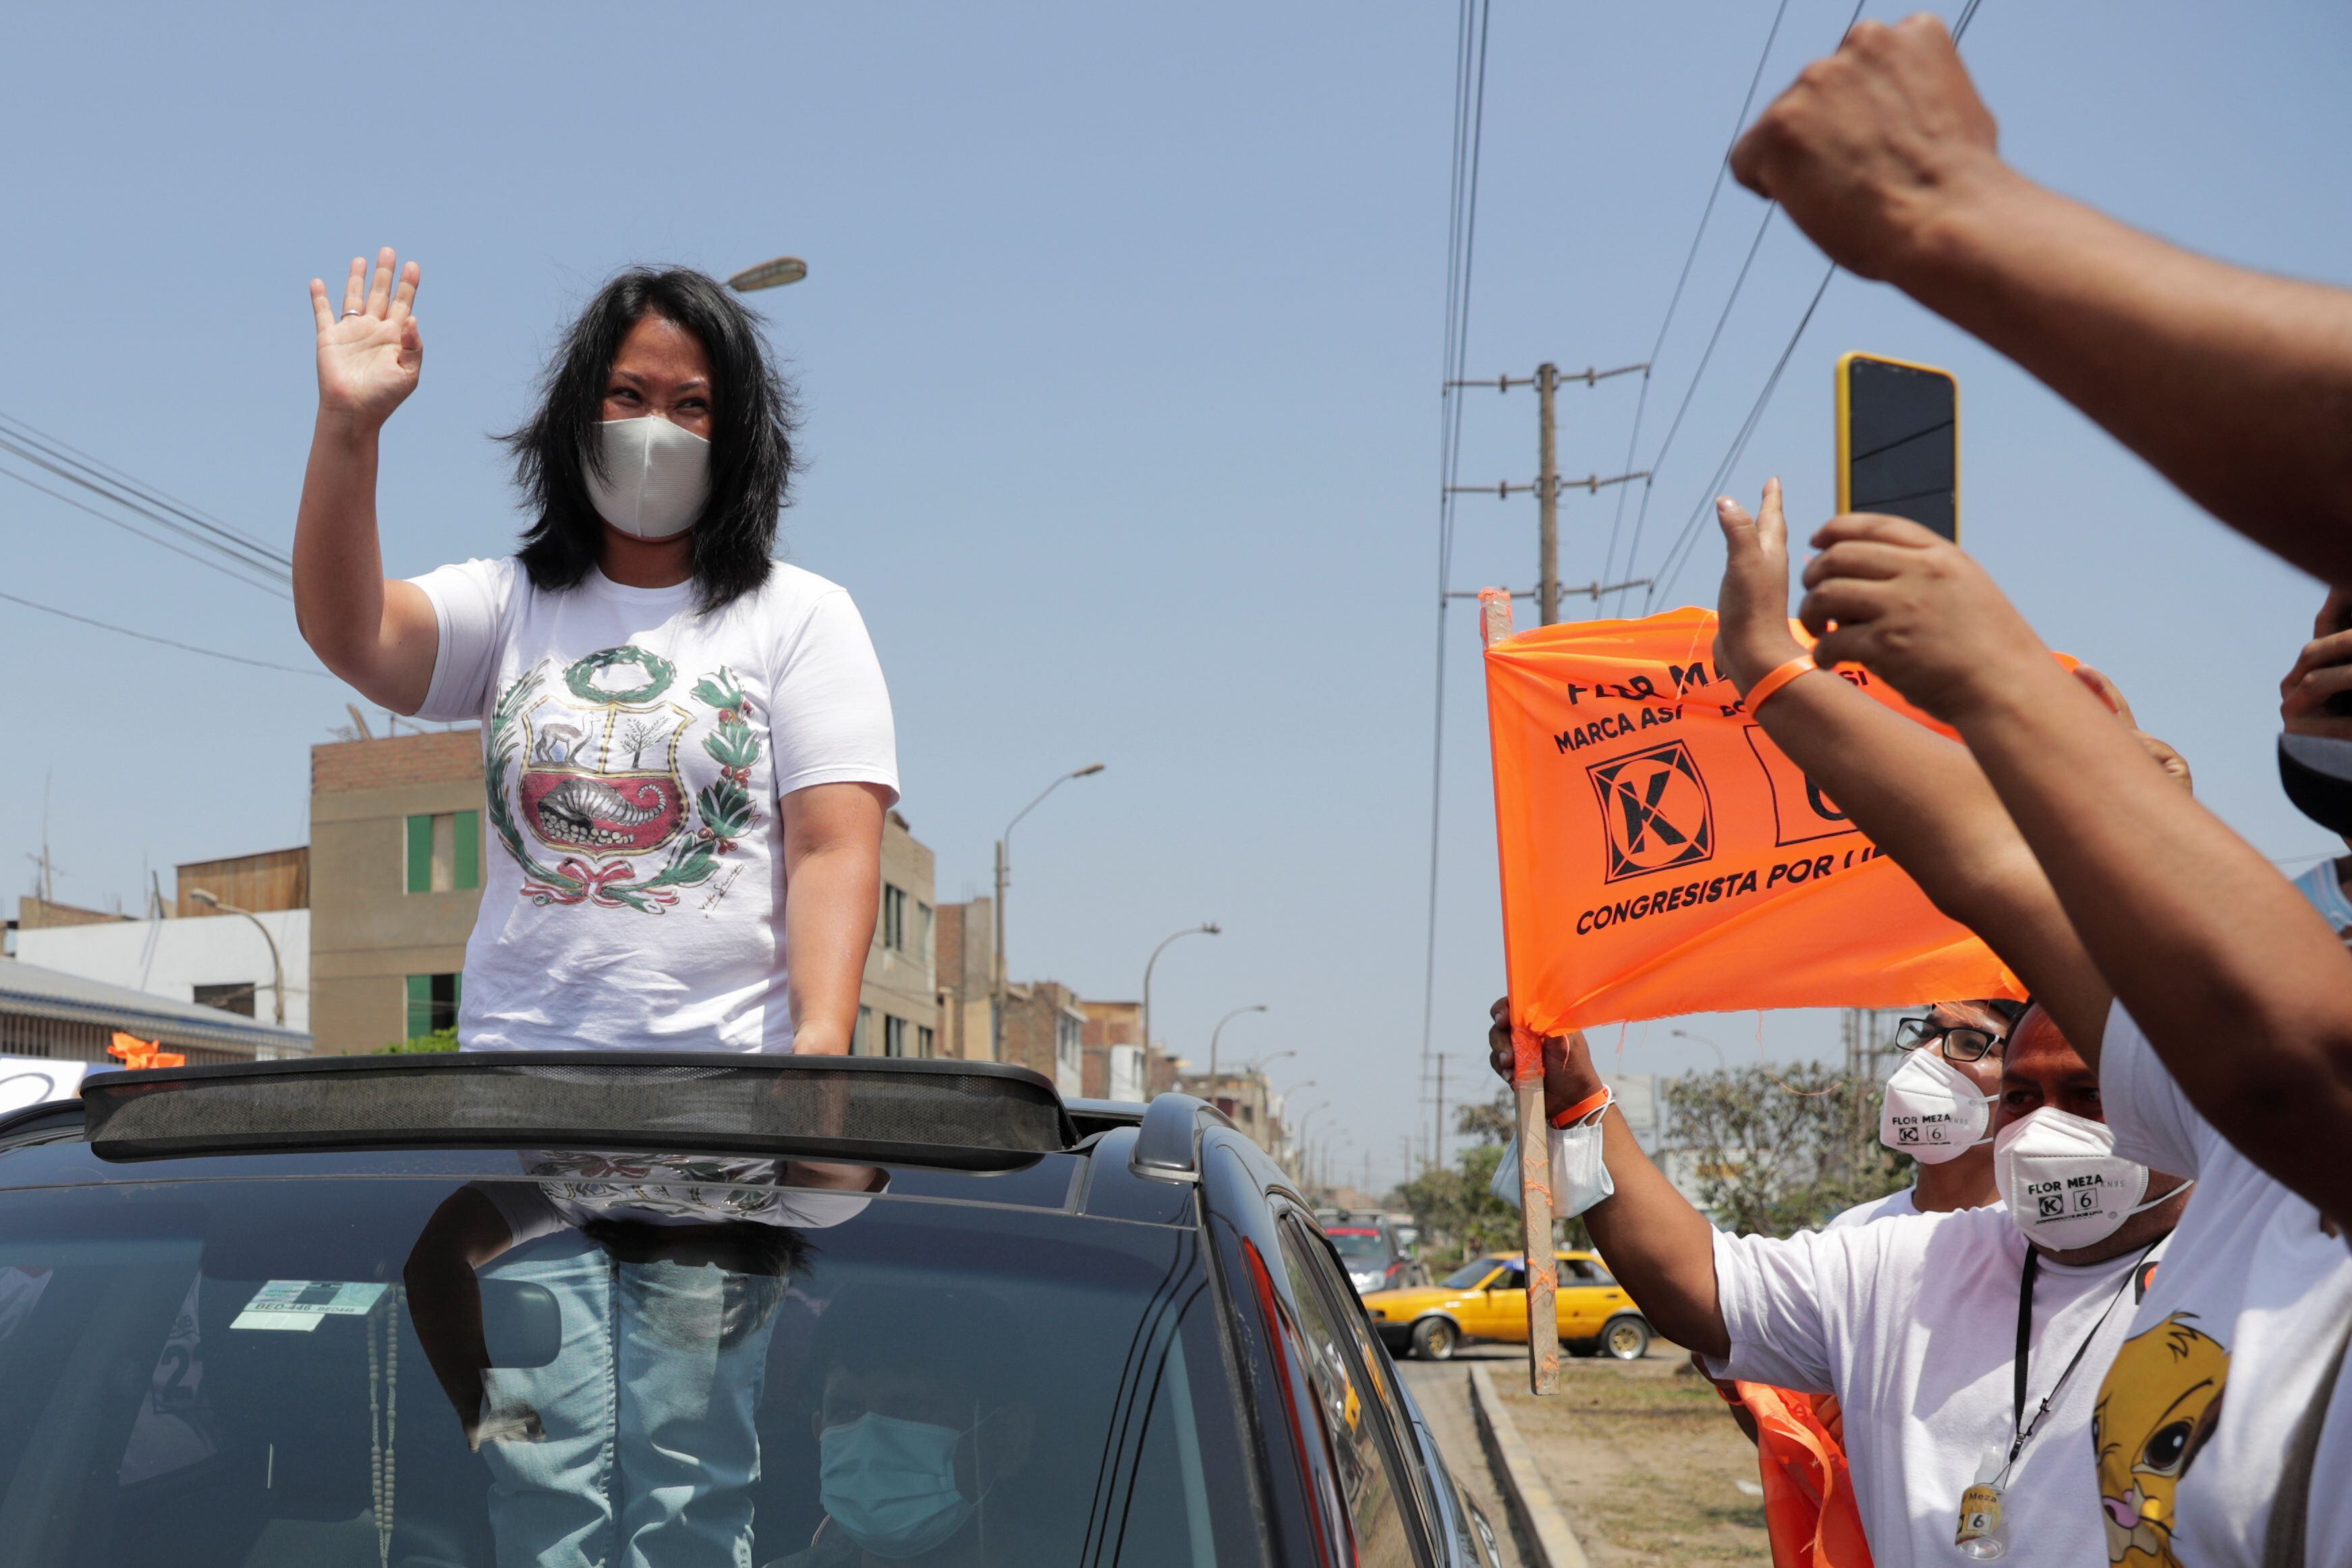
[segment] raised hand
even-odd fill
[[[1781,483],[1776,477],[1767,481],[1758,513],[1752,516],[1729,496],[1717,498],[1717,510],[1727,546],[1726,570],[1718,595],[1718,626],[1715,655],[1719,667],[1743,694],[1759,678],[1804,651],[1788,626],[1789,563]]]
[[[1833,518],[1815,533],[1812,542],[1820,551],[1803,573],[1807,595],[1799,612],[1803,625],[1819,638],[1814,656],[1821,664],[1856,663],[1885,679],[1910,701],[1937,718],[1957,724],[1976,700],[2021,668],[2048,663],[2048,655],[2036,635],[1979,563],[1955,545],[1916,522],[1885,515],[1857,513]]]
[[[2315,623],[2313,638],[2301,651],[2294,667],[2281,683],[2283,726],[2288,732],[2352,739],[2352,718],[2333,711],[2330,700],[2352,689],[2352,630],[2347,630],[2347,614],[2352,614],[2352,595],[2339,588],[2331,591]]]
[[[1864,20],[1853,28],[1835,53],[1809,66],[1737,143],[1730,156],[1730,170],[1747,187],[1778,201],[1801,229],[1838,264],[1864,277],[1882,278],[1922,244],[1937,215],[1971,190],[2008,176],[1997,153],[1997,131],[1939,18],[1921,14],[1895,25]]]
[[[349,420],[357,429],[372,432],[415,389],[421,370],[422,339],[413,308],[421,273],[414,260],[395,271],[395,252],[388,246],[379,252],[372,280],[365,258],[354,258],[347,279],[340,316],[330,305],[326,284],[315,278],[309,286],[317,325],[317,355],[321,414]]]

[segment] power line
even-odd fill
[[[5,477],[143,540],[241,583],[286,599],[291,596],[281,588],[244,574],[215,559],[210,559],[154,536],[113,515],[42,484],[10,468],[0,466],[0,477]]]
[[[1690,557],[1705,512],[1728,479],[1753,434],[1795,350],[1837,270],[1833,263],[1827,269],[1723,458],[1717,464],[1707,487],[1707,494],[1685,524],[1661,564],[1661,574],[1644,595],[1644,614],[1659,596],[1669,591]]]
[[[1699,523],[1741,457],[1800,342],[1839,268],[1833,261],[1828,264],[1821,280],[1727,451],[1711,476],[1706,493],[1703,495],[1653,576],[1654,584],[1644,596],[1644,613],[1671,587],[1693,552],[1700,533]],[[1951,30],[1956,49],[1980,5],[1981,0],[1967,0]],[[1862,6],[1859,3],[1846,30],[1850,31],[1859,17]]]
[[[1768,201],[1748,251],[1676,413],[1676,416],[1659,449],[1646,468],[1654,476],[1657,473],[1704,377],[1717,344],[1732,312],[1778,204]],[[1655,479],[1644,485],[1637,510],[1636,521],[1624,565],[1629,575],[1637,558]],[[1859,20],[1868,0],[1857,0],[1840,37],[1841,42]],[[1718,191],[1728,169],[1729,147],[1718,170],[1715,188]],[[1745,124],[1747,108],[1744,104],[1741,126],[1734,128],[1733,148]],[[1759,58],[1757,76],[1760,78],[1764,61]],[[1752,104],[1754,87],[1752,80],[1748,103]],[[1771,43],[1768,37],[1767,56]]]
[[[290,584],[291,557],[267,542],[235,529],[157,489],[10,416],[0,414],[0,451],[113,508],[104,510],[52,489],[13,468],[0,468],[1,473],[154,544],[284,598]],[[124,512],[179,539],[177,545],[117,515]]]
[[[1479,168],[1483,145],[1483,105],[1491,0],[1461,0],[1458,15],[1453,146],[1449,199],[1448,273],[1441,400],[1440,477],[1432,776],[1422,1042],[1423,1071],[1425,1078],[1433,1034],[1436,928],[1439,890],[1450,564],[1454,541],[1454,482],[1459,468],[1463,400],[1454,383],[1463,380],[1473,268]]]
[[[1706,203],[1678,276],[1648,360],[1654,366],[1664,346],[1728,171],[1728,156],[1746,123],[1764,70],[1788,6],[1788,0],[1780,0],[1735,120],[1723,159],[1718,163]],[[1639,440],[1651,376],[1646,369],[1637,399],[1622,471],[1632,471]],[[1612,528],[1601,577],[1607,579],[1612,569],[1627,492],[1621,492],[1612,517]],[[1644,500],[1650,486],[1644,484]]]
[[[166,509],[193,526],[279,569],[290,570],[290,556],[264,541],[245,532],[100,458],[44,432],[16,416],[0,412],[0,430],[41,447],[61,460],[68,460],[151,504]]]
[[[315,677],[326,677],[324,669],[291,667],[193,645],[89,617],[0,590],[0,600],[90,627],[213,658],[277,671]]]

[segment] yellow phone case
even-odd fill
[[[1882,354],[1850,350],[1837,358],[1834,374],[1835,408],[1835,461],[1836,512],[1843,515],[1852,510],[1851,481],[1851,458],[1852,449],[1850,368],[1855,361],[1871,361],[1942,376],[1951,384],[1954,426],[1954,528],[1956,542],[1960,527],[1960,486],[1958,456],[1960,428],[1960,402],[1957,374],[1945,368]]]

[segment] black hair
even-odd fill
[[[607,281],[573,322],[543,377],[541,403],[527,425],[498,438],[513,453],[517,481],[537,514],[517,552],[534,586],[545,592],[570,589],[583,581],[600,559],[604,529],[586,489],[586,469],[599,460],[595,436],[613,361],[628,331],[649,312],[672,322],[698,340],[711,363],[713,384],[709,498],[690,532],[693,576],[700,609],[714,612],[766,583],[780,515],[797,464],[791,440],[800,417],[793,388],[765,357],[755,316],[717,280],[692,269],[632,268]]]
[[[1976,1004],[2000,1016],[2013,1028],[2032,1005],[2031,999],[2022,1001],[2006,998],[1986,998]]]

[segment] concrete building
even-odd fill
[[[478,916],[486,857],[504,852],[485,839],[480,731],[467,730],[331,743],[313,748],[310,866],[314,921],[311,935],[311,1005],[320,1052],[364,1052],[454,1026],[463,990],[464,948]],[[855,1049],[866,1055],[938,1055],[940,1005],[933,955],[937,939],[933,856],[894,809],[884,825],[880,907],[864,973]]]
[[[153,996],[214,1008],[308,1033],[310,926],[307,848],[298,847],[179,866],[174,898],[152,897],[146,919],[97,914],[29,898],[22,901],[16,927],[15,956],[29,963]]]
[[[215,1007],[180,1002],[58,971],[20,959],[0,962],[0,1055],[119,1065],[107,1052],[117,1030],[184,1055],[190,1065],[309,1055],[312,1042],[300,1032],[252,1022]]]
[[[940,1041],[941,1008],[936,965],[938,922],[934,891],[935,852],[913,837],[908,821],[895,809],[887,815],[881,851],[881,903],[861,983],[859,1014],[853,1046],[854,1054],[927,1058],[942,1054]]]
[[[276,986],[284,976],[284,1026],[307,1035],[310,1026],[309,976],[310,910],[295,909],[256,912],[253,921],[204,911],[208,918],[124,921],[71,926],[18,929],[16,956],[26,963],[152,996],[215,1009],[243,1017],[274,1024],[277,1015]]]
[[[994,1060],[993,900],[979,898],[938,907],[935,946],[937,1004],[940,1018],[940,1056],[962,1059]]]
[[[310,1017],[320,1054],[364,1053],[453,1026],[462,991],[463,950],[478,910],[484,853],[481,741],[477,729],[333,742],[311,748],[311,898]]]

